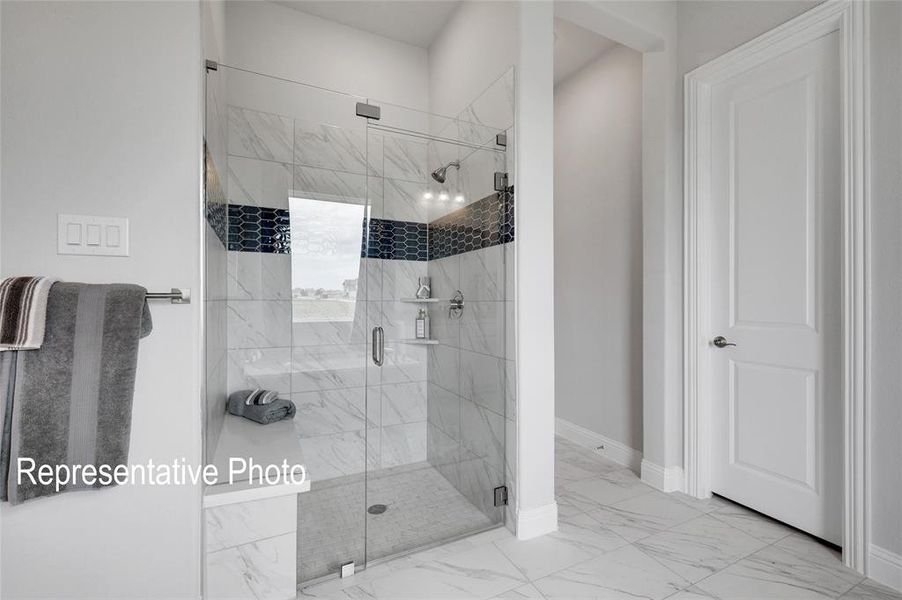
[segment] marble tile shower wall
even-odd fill
[[[443,467],[443,474],[487,515],[499,515],[491,505],[491,488],[514,480],[512,463],[515,458],[515,412],[513,344],[504,333],[513,329],[513,288],[503,266],[512,272],[513,244],[505,243],[435,260],[387,260],[378,252],[360,259],[356,307],[352,320],[306,321],[294,306],[293,288],[302,286],[303,258],[273,245],[252,247],[231,246],[227,270],[228,390],[266,386],[292,398],[299,408],[294,426],[314,482],[359,473],[365,469],[392,467],[427,460]],[[492,194],[494,171],[511,171],[512,142],[509,130],[507,153],[491,146],[497,131],[513,123],[513,75],[509,71],[450,123],[455,130],[442,136],[487,146],[476,150],[459,145],[388,134],[345,123],[340,127],[229,105],[227,197],[234,210],[265,208],[277,216],[288,210],[291,197],[369,206],[372,219],[426,224]],[[443,310],[431,309],[433,333],[441,345],[426,347],[398,342],[413,337],[415,306],[401,301],[415,293],[418,276],[433,275],[434,296],[447,299],[460,288],[468,299],[462,321],[449,324]],[[455,201],[438,203],[423,192],[438,192],[429,174],[433,168],[460,159],[461,169],[448,171],[447,190]],[[383,369],[370,365],[369,331],[378,324],[385,328],[387,344]],[[290,223],[292,245],[305,236]]]
[[[428,433],[427,459],[466,497],[492,519],[501,517],[493,505],[492,489],[504,483],[505,418],[507,397],[504,279],[505,246],[498,245],[429,261],[429,272],[438,296],[448,297],[460,289],[467,300],[461,319],[455,319],[443,310],[433,318],[434,335],[440,344],[429,348]]]
[[[293,255],[258,246],[242,252],[232,245],[228,270],[229,390],[266,386],[290,397],[298,407],[295,425],[306,463],[314,482],[362,472],[366,468],[385,468],[426,460],[426,351],[421,347],[389,342],[383,369],[369,366],[368,331],[381,324],[389,341],[414,337],[412,305],[399,302],[415,293],[418,276],[426,274],[426,262],[360,258],[356,307],[352,320],[306,321],[302,301],[292,300],[293,289],[304,285],[292,278],[303,277],[305,257],[293,245]],[[351,130],[229,106],[229,196],[231,204],[285,211],[291,197],[361,205],[370,203],[372,218],[425,223],[426,207],[421,194],[426,176],[426,144],[372,133],[367,140],[364,126]],[[291,225],[292,244],[303,244],[307,234]]]

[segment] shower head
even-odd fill
[[[460,161],[452,161],[446,165],[442,166],[431,173],[431,177],[436,181],[441,184],[445,183],[447,169],[450,167],[460,168]]]

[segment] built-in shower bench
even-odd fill
[[[281,464],[284,459],[290,464],[303,464],[293,422],[289,420],[264,426],[228,414],[212,461],[220,476],[220,483],[207,487],[204,494],[205,582],[205,597],[210,599],[229,598],[255,598],[259,600],[284,600],[296,598],[297,556],[297,494],[309,491],[311,483],[252,484],[245,480],[229,482],[229,461],[232,457],[252,460],[258,465]]]

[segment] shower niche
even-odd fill
[[[358,570],[381,559],[503,525],[512,471],[507,451],[514,429],[513,281],[514,202],[512,180],[513,69],[504,73],[457,116],[447,117],[219,65],[207,73],[207,306],[207,462],[222,463],[230,453],[250,453],[256,461],[286,458],[306,465],[311,489],[296,496],[296,584],[338,575],[341,566],[353,562]],[[262,426],[225,413],[225,400],[232,391],[257,388],[274,390],[297,406],[293,420]],[[379,119],[358,116],[358,103],[379,108]]]

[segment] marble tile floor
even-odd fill
[[[520,542],[503,527],[371,567],[350,578],[333,580],[300,589],[298,598],[361,599],[499,599],[532,598],[551,600],[668,599],[672,600],[795,599],[902,600],[902,595],[871,581],[842,566],[838,552],[786,526],[718,497],[703,502],[678,493],[663,494],[645,485],[629,471],[567,441],[558,438],[556,460],[559,531],[536,539]]]
[[[373,561],[492,527],[493,523],[428,463],[423,462],[368,473],[365,479],[361,474],[334,479],[299,496],[298,581],[303,582],[337,572],[338,566],[350,560],[362,562],[365,553],[368,560]],[[375,504],[386,504],[387,510],[381,514],[369,514],[362,509]]]

